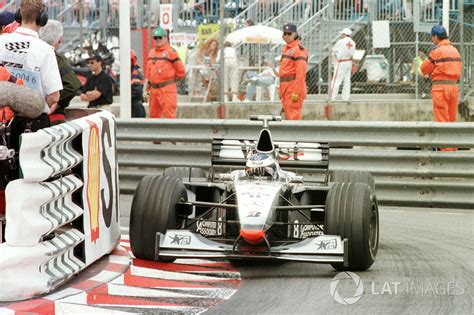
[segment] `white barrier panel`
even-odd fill
[[[119,214],[118,173],[116,150],[116,123],[113,115],[105,110],[94,114],[33,133],[29,133],[21,135],[20,159],[21,179],[10,182],[6,189],[6,243],[0,244],[0,301],[27,299],[52,290],[69,278],[115,248],[120,238]]]
[[[73,228],[49,241],[42,242],[33,247],[14,247],[4,243],[0,245],[0,300],[5,301],[9,301],[25,299],[33,297],[39,294],[49,292],[79,271],[85,268],[85,264],[73,255],[74,247],[84,240],[83,234]]]
[[[6,214],[7,226],[5,233],[6,242],[11,246],[33,246],[37,245],[42,236],[52,232],[58,228],[72,221],[82,215],[84,210],[72,202],[72,193],[82,186],[82,181],[74,175],[68,175],[68,176],[52,182],[36,183],[29,183],[22,180],[17,180],[13,181],[7,185],[6,194],[6,200],[8,207]],[[20,199],[19,196],[26,196]]]

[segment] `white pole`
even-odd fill
[[[450,0],[443,0],[442,8],[442,24],[445,28],[446,29],[448,36],[449,34],[449,16],[450,4]]]
[[[131,65],[130,52],[131,46],[130,41],[130,0],[120,0],[119,5],[119,26],[120,48],[120,55],[119,53],[120,61],[120,118],[125,119],[131,118]]]

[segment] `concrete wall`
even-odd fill
[[[390,102],[382,101],[354,101],[350,103],[337,102],[332,104],[328,104],[324,102],[312,101],[306,102],[303,106],[303,119],[308,120],[363,120],[386,121],[431,121],[433,118],[431,100],[422,100],[418,101],[412,100],[395,100]],[[281,111],[281,103],[253,103],[229,103],[225,104],[225,118],[234,119],[247,119],[250,115],[261,114],[266,114],[279,115]],[[182,118],[218,118],[219,105],[217,104],[178,104],[177,117]]]
[[[310,95],[303,106],[303,119],[308,120],[348,120],[379,121],[430,121],[433,119],[431,99],[426,99],[416,100],[406,95],[401,95],[379,94],[380,95],[360,96],[355,97],[351,103],[339,102],[328,104],[322,99],[326,96]],[[281,104],[278,102],[242,102],[240,103],[226,103],[224,112],[227,119],[247,119],[250,115],[263,114],[279,115],[281,110]],[[220,113],[220,107],[218,103],[190,103],[182,99],[178,102],[177,115],[178,118],[213,119],[221,118]],[[120,104],[118,98],[114,97],[113,112],[118,117]],[[82,108],[86,105],[79,101],[75,100],[70,105],[74,108]],[[459,122],[464,118],[458,117]],[[145,107],[148,113],[148,106]]]

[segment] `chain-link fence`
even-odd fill
[[[289,22],[296,24],[303,43],[309,53],[307,77],[308,94],[327,95],[329,83],[333,76],[331,50],[343,28],[351,28],[356,46],[358,59],[353,61],[352,94],[405,94],[409,97],[418,98],[430,97],[430,80],[419,73],[419,65],[432,48],[431,36],[427,33],[432,25],[442,22],[443,9],[441,0],[297,0],[293,1],[271,0],[239,0],[223,1],[224,24],[219,22],[220,0],[197,1],[189,0],[130,0],[131,47],[137,52],[139,64],[143,66],[149,50],[153,45],[150,33],[158,24],[165,5],[170,12],[168,27],[172,29],[169,41],[180,53],[188,68],[187,81],[180,86],[179,93],[188,96],[191,101],[218,100],[219,79],[219,65],[209,51],[204,51],[207,41],[215,38],[220,46],[219,25],[226,25],[226,33],[255,24],[261,24],[281,30],[284,23]],[[51,18],[64,22],[65,33],[61,49],[78,66],[92,51],[99,51],[105,56],[113,70],[118,73],[121,69],[118,58],[119,44],[119,0],[50,0],[45,1]],[[474,0],[465,0],[462,9],[459,0],[450,0],[449,20],[450,38],[461,53],[465,70],[461,81],[463,95],[473,94],[474,78]],[[282,44],[239,44],[235,45],[239,58],[239,98],[244,99],[250,76],[266,70],[269,65],[276,66],[282,50]],[[203,64],[193,64],[190,57],[198,50],[208,56]],[[269,98],[278,101],[276,93],[264,90],[262,95],[256,95],[257,99]],[[18,1],[3,1],[3,9],[14,11]],[[202,96],[193,99],[192,94]]]

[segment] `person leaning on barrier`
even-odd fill
[[[63,90],[60,91],[60,97],[58,103],[58,109],[53,113],[49,115],[51,125],[56,125],[65,121],[65,108],[69,106],[71,101],[78,93],[81,87],[81,82],[77,77],[67,58],[62,54],[57,51],[62,41],[63,35],[63,27],[60,21],[54,20],[48,20],[48,22],[44,27],[40,29],[39,34],[40,38],[52,46],[53,46],[63,86]]]
[[[88,65],[92,72],[92,76],[89,76],[82,90],[80,97],[81,100],[89,102],[88,108],[104,109],[110,111],[113,100],[113,82],[109,75],[103,70],[103,62],[102,58],[98,53],[88,58]]]
[[[300,42],[300,38],[298,34],[296,25],[292,24],[285,24],[283,27],[283,38],[286,43],[281,59],[279,72],[280,82],[280,97],[282,101],[282,106],[287,120],[302,120],[302,105],[307,93],[306,86],[306,70],[308,58],[308,54],[307,51]]]
[[[461,76],[462,68],[462,64],[461,57],[457,49],[450,43],[446,29],[440,25],[434,25],[431,31],[432,39],[435,46],[430,53],[428,58],[421,64],[421,72],[425,75],[430,75],[432,82],[432,100],[433,104],[434,120],[438,122],[455,122],[457,118],[458,102],[458,89],[457,84]],[[441,149],[449,151],[455,150],[452,148]]]
[[[177,105],[177,80],[183,80],[186,74],[184,66],[176,51],[169,46],[166,32],[163,28],[159,27],[154,30],[152,35],[157,46],[149,51],[145,77],[145,92],[149,91],[149,109],[151,118],[175,118]]]

